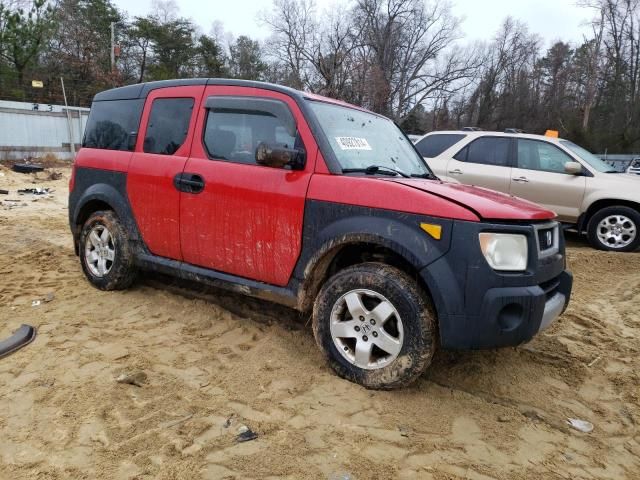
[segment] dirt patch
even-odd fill
[[[144,478],[177,479],[211,478],[368,479],[408,478],[423,479],[636,478],[640,467],[640,373],[640,255],[596,252],[572,236],[567,259],[576,279],[572,305],[561,319],[527,346],[496,351],[437,353],[428,372],[408,389],[390,392],[371,392],[338,378],[329,370],[315,344],[308,320],[285,308],[228,293],[181,284],[164,277],[146,277],[125,292],[100,292],[87,284],[73,251],[67,223],[66,194],[69,170],[65,168],[63,178],[40,185],[56,190],[52,197],[21,196],[24,206],[0,210],[0,338],[6,337],[22,323],[34,324],[40,333],[35,342],[0,363],[0,478]],[[0,189],[27,188],[35,179],[0,168]],[[593,422],[594,431],[586,435],[567,426],[567,417]],[[239,444],[236,439],[246,426],[259,437]],[[115,381],[121,377],[142,374],[139,385]]]

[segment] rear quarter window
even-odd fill
[[[511,138],[503,137],[488,136],[486,137],[481,137],[471,142],[460,151],[453,158],[460,161],[471,163],[499,166],[509,166],[509,153],[511,142]]]
[[[434,158],[466,137],[464,134],[434,134],[424,138],[416,144],[416,148],[422,157],[429,158]]]
[[[172,155],[181,147],[187,136],[194,104],[194,98],[158,98],[153,101],[143,147],[143,152],[157,154]]]
[[[144,99],[136,99],[134,100],[121,100],[93,102],[87,124],[83,141],[83,147],[112,150],[133,150],[130,140],[130,135],[137,132],[144,103]]]

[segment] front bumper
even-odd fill
[[[456,222],[451,248],[447,254],[421,271],[422,278],[432,295],[438,316],[442,347],[452,349],[477,349],[515,346],[531,340],[536,334],[549,326],[567,307],[570,298],[573,280],[571,273],[565,270],[564,241],[559,228],[557,253],[539,256],[535,242],[536,229],[529,226],[519,226],[475,224]],[[500,273],[490,268],[479,249],[477,238],[478,232],[486,229],[494,231],[520,231],[524,233],[529,229],[533,247],[530,253],[527,271],[518,273]]]

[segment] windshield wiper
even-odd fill
[[[408,174],[399,170],[394,169],[394,168],[382,165],[371,165],[365,168],[350,168],[342,169],[343,173],[364,173],[368,175],[372,175],[378,173],[387,175],[400,176],[407,178],[411,178],[411,175]]]
[[[413,178],[433,179],[436,180],[439,178],[434,175],[435,174],[424,172],[426,173],[414,174],[416,173],[409,175]]]

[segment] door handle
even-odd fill
[[[459,169],[453,169],[455,170],[451,170],[447,173],[454,175],[459,175],[464,173]]]
[[[521,177],[515,178],[513,178],[513,181],[521,183],[528,183],[529,181],[526,177],[522,176]]]
[[[203,177],[197,174],[182,172],[174,176],[174,184],[175,188],[182,192],[189,193],[199,193],[203,191],[205,187],[205,183]]]

